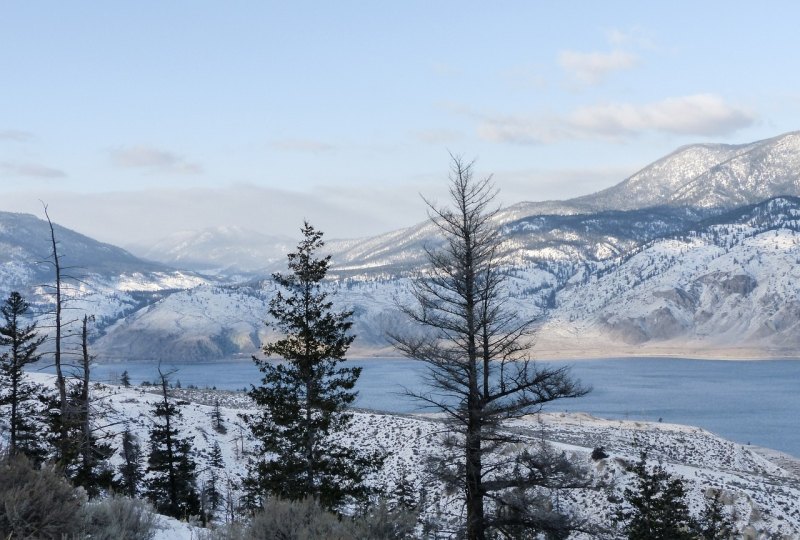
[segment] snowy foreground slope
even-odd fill
[[[558,494],[560,506],[591,523],[608,524],[625,487],[631,484],[632,477],[624,465],[637,461],[641,449],[647,449],[651,461],[662,461],[669,472],[684,478],[692,511],[699,512],[712,488],[721,489],[725,503],[732,512],[739,531],[750,533],[752,538],[763,532],[770,538],[800,538],[800,465],[792,458],[735,444],[701,429],[682,425],[598,419],[584,414],[544,413],[509,423],[507,427],[520,433],[531,446],[539,446],[544,439],[558,451],[565,451],[586,467],[593,482],[593,488]],[[458,494],[449,493],[423,472],[426,456],[442,452],[436,438],[444,426],[437,418],[423,415],[394,415],[360,411],[355,413],[352,430],[340,435],[347,444],[387,452],[384,466],[370,481],[390,492],[403,476],[419,490],[424,486],[428,493],[422,516],[459,522],[463,510]],[[255,447],[238,415],[253,409],[247,397],[241,393],[174,389],[174,398],[183,401],[181,433],[193,440],[201,482],[208,473],[210,451],[215,441],[219,443],[225,463],[222,478],[237,484],[245,473],[248,455]],[[104,406],[115,421],[127,422],[146,450],[152,405],[161,398],[145,389],[93,384],[94,400]],[[193,526],[163,517],[159,539],[189,539],[198,537],[199,531]],[[212,429],[210,415],[215,400],[219,400],[227,431],[222,435]],[[589,459],[592,449],[603,446],[610,457],[596,462]],[[52,375],[32,374],[42,384],[52,384]],[[120,463],[120,455],[114,455],[114,466]],[[120,448],[118,435],[113,447]],[[234,488],[232,493],[235,499],[240,493]]]

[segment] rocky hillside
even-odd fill
[[[703,352],[740,349],[742,356],[752,352],[757,355],[794,356],[800,341],[800,300],[796,286],[800,273],[800,198],[781,197],[738,209],[699,224],[682,234],[653,241],[623,257],[602,263],[574,275],[557,296],[557,307],[551,311],[542,329],[540,351],[563,346],[587,353],[609,347],[614,351],[641,354],[666,350]]]
[[[550,490],[542,495],[548,497],[564,511],[590,526],[608,527],[625,489],[635,480],[628,467],[637,461],[642,450],[647,450],[650,467],[661,462],[670,474],[681,477],[686,486],[690,511],[697,516],[709,498],[718,491],[724,504],[724,511],[733,517],[736,530],[746,538],[795,538],[800,532],[800,492],[793,459],[770,452],[769,459],[754,449],[731,442],[698,428],[673,424],[600,419],[583,414],[547,413],[510,422],[505,427],[521,436],[523,444],[504,449],[503,460],[511,453],[526,448],[537,450],[542,448],[564,454],[583,469],[590,482],[587,488]],[[431,415],[392,415],[363,411],[355,413],[351,429],[337,435],[343,444],[383,452],[386,456],[383,467],[368,480],[389,494],[401,480],[409,483],[417,495],[425,488],[427,497],[422,504],[422,516],[452,530],[463,518],[463,502],[459,493],[448,490],[425,468],[426,457],[444,452],[441,439],[441,422]],[[210,472],[210,451],[216,441],[221,449],[225,467],[216,473],[236,487],[246,473],[249,454],[256,449],[255,442],[244,430],[240,438],[241,413],[252,412],[253,404],[242,394],[201,390],[174,390],[174,398],[183,401],[183,419],[178,428],[193,446],[201,482]],[[151,423],[148,414],[160,396],[141,388],[126,388],[103,384],[93,386],[94,397],[119,425],[127,425],[145,448]],[[227,434],[221,434],[211,428],[210,417],[213,406],[218,400]],[[198,530],[188,526],[173,525],[171,538],[197,538]],[[593,448],[604,447],[608,457],[596,461],[590,458]],[[575,533],[570,540],[588,540],[592,535]],[[238,500],[242,493],[237,488],[225,494]],[[120,434],[114,434],[112,447],[120,448]],[[51,382],[48,375],[34,374],[43,383]],[[111,460],[116,466],[121,462],[121,456],[117,453]],[[487,462],[497,457],[488,455]]]

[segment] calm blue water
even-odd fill
[[[656,420],[700,426],[735,441],[769,447],[800,457],[800,360],[764,361],[713,361],[681,359],[632,358],[565,362],[541,362],[552,366],[570,365],[575,376],[594,389],[589,395],[579,399],[557,401],[547,408],[552,411],[581,411],[608,418]],[[363,371],[357,387],[360,393],[356,406],[395,412],[416,412],[421,410],[417,403],[402,395],[404,386],[417,391],[425,389],[422,379],[425,368],[420,362],[404,359],[348,360],[351,365],[361,366]],[[222,389],[242,389],[260,381],[260,373],[250,359],[237,359],[215,362],[162,364],[162,370],[177,370],[173,377],[184,386],[215,387]],[[157,364],[149,362],[123,364],[99,364],[94,367],[93,379],[115,382],[123,370],[128,370],[133,385],[157,378]]]

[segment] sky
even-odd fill
[[[745,143],[800,129],[799,4],[795,2],[536,2],[406,1],[402,2],[136,1],[125,2],[0,0],[0,210],[43,215],[41,201],[47,202],[52,220],[99,239],[127,247],[151,245],[176,231],[232,225],[267,234],[297,237],[304,218],[333,238],[369,236],[421,222],[427,215],[421,196],[445,202],[450,153],[476,160],[476,174],[492,174],[503,204],[571,198],[609,187],[682,145],[701,142]]]

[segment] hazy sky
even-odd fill
[[[235,224],[265,233],[294,235],[304,216],[331,237],[362,236],[416,223],[426,215],[418,193],[440,198],[446,183],[449,151],[478,159],[478,171],[494,174],[504,202],[569,198],[608,187],[681,145],[694,142],[746,143],[800,128],[799,4],[795,2],[446,2],[273,2],[135,1],[124,2],[0,0],[0,210],[41,213],[39,198],[48,202],[53,220],[101,239],[123,245],[151,243],[176,230]]]

